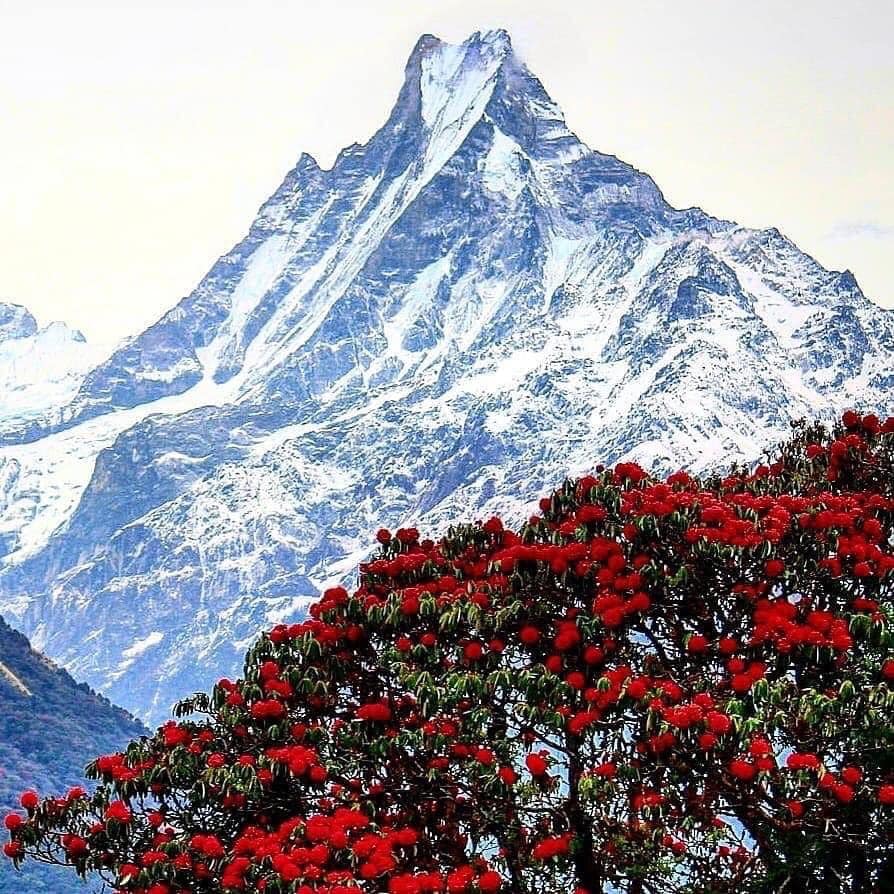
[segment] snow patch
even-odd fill
[[[143,638],[137,641],[131,646],[122,652],[122,657],[127,660],[134,660],[151,648],[160,644],[166,635],[160,631],[153,631]]]
[[[482,182],[485,188],[495,193],[500,193],[513,200],[517,198],[525,188],[525,182],[522,175],[521,160],[522,153],[517,143],[507,136],[494,125],[492,144],[482,163]]]

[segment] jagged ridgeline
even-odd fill
[[[63,794],[69,786],[84,785],[84,766],[99,754],[118,750],[132,738],[146,731],[134,718],[82,684],[77,684],[69,674],[32,649],[27,639],[0,619],[0,817],[19,806],[19,798],[23,791],[33,789],[43,794]],[[0,894],[66,894],[96,890],[97,885],[85,886],[71,872],[38,865],[30,865],[17,873],[6,860],[0,863]]]
[[[191,294],[84,376],[70,399],[21,426],[0,425],[0,611],[71,672],[146,719],[161,720],[177,698],[240,669],[244,650],[261,628],[300,617],[324,587],[350,577],[379,525],[442,531],[455,519],[496,515],[519,521],[536,495],[597,463],[633,459],[656,471],[701,470],[736,459],[753,461],[762,447],[786,436],[790,418],[832,418],[853,404],[887,415],[894,411],[894,315],[865,298],[851,274],[826,270],[775,229],[755,231],[693,209],[673,209],[648,174],[584,144],[500,30],[452,46],[427,35],[414,47],[396,104],[378,133],[345,149],[327,171],[305,153],[259,212],[243,240],[218,260]],[[612,84],[593,84],[593,104]]]

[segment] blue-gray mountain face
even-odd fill
[[[894,316],[865,299],[851,274],[827,271],[775,230],[753,231],[694,210],[673,210],[648,175],[580,143],[540,84],[516,57],[505,32],[489,32],[455,47],[424,36],[408,61],[406,80],[390,118],[368,143],[346,148],[329,171],[305,154],[259,213],[246,238],[217,262],[192,294],[83,378],[76,396],[39,425],[9,436],[0,451],[0,530],[5,556],[0,583],[0,608],[43,650],[115,701],[150,720],[159,721],[175,699],[240,666],[242,652],[260,628],[300,614],[324,585],[343,579],[368,551],[375,528],[418,522],[435,532],[454,520],[501,512],[520,519],[528,502],[570,473],[627,456],[666,470],[753,458],[797,416],[830,414],[854,403],[890,413],[894,366]]]

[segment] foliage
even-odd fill
[[[26,815],[12,820],[7,855],[68,863],[82,873],[96,870],[127,894],[206,892],[451,894],[589,892],[880,892],[894,889],[894,653],[891,630],[894,569],[894,423],[848,413],[834,432],[800,423],[773,463],[701,481],[681,472],[657,482],[632,462],[564,483],[516,533],[495,519],[451,529],[441,541],[421,540],[415,529],[379,532],[380,552],[362,567],[358,590],[328,589],[303,623],[276,626],[247,655],[244,678],[187,700],[159,732],[91,765],[101,784],[95,794],[25,801]]]
[[[78,684],[64,671],[33,650],[25,637],[0,620],[0,777],[0,811],[5,812],[19,806],[19,794],[32,785],[46,791],[59,790],[83,781],[84,767],[100,751],[118,748],[145,731],[137,721],[82,684]],[[16,873],[11,865],[5,862],[0,867],[0,894],[83,892],[88,890],[73,874],[37,864],[29,865],[24,873]]]

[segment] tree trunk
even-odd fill
[[[580,760],[577,744],[569,734],[566,738],[566,747],[569,757],[569,788],[568,811],[571,829],[577,844],[574,856],[575,875],[577,884],[589,894],[603,894],[604,883],[602,869],[595,857],[591,822],[580,802],[579,784],[583,770]]]

